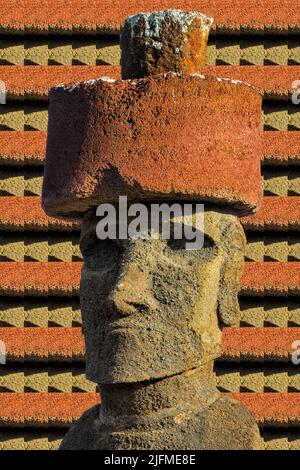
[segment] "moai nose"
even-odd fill
[[[213,19],[200,13],[175,10],[166,10],[147,14],[143,13],[127,18],[120,38],[122,79],[142,78],[147,76],[170,72],[185,74],[197,73],[205,65],[207,44],[209,32]]]
[[[129,263],[124,266],[115,285],[114,286],[106,301],[106,306],[111,312],[122,316],[126,316],[137,313],[141,313],[152,310],[157,308],[157,303],[151,292],[151,280],[150,275],[147,271],[143,271],[136,263]]]

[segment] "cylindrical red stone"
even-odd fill
[[[251,212],[258,207],[261,197],[260,163],[262,152],[260,123],[261,119],[261,96],[257,91],[244,83],[200,75],[180,76],[173,73],[132,81],[115,81],[108,79],[101,79],[67,87],[62,86],[51,90],[50,99],[47,149],[43,193],[43,207],[48,214],[63,217],[78,217],[89,208],[103,202],[117,203],[119,195],[127,195],[130,201],[161,199],[211,201],[234,207],[241,211]]]
[[[213,19],[200,13],[177,10],[166,10],[147,14],[142,13],[132,16],[126,19],[121,35],[121,66],[123,79],[139,78],[171,71],[184,74],[199,72],[205,64],[207,43],[209,32]]]

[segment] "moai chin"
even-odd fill
[[[117,81],[105,78],[68,86],[60,85],[50,91],[49,123],[43,195],[43,207],[48,214],[64,218],[82,218],[80,245],[84,261],[81,279],[80,298],[86,349],[86,376],[99,385],[102,403],[89,410],[72,426],[62,442],[61,449],[100,449],[115,450],[138,449],[262,449],[262,443],[255,420],[243,406],[218,392],[214,381],[213,362],[221,353],[222,327],[237,325],[239,318],[238,291],[244,260],[245,236],[237,215],[256,211],[261,197],[260,170],[261,148],[260,116],[261,112],[261,95],[246,83],[203,75],[200,71],[205,62],[205,50],[211,19],[201,14],[169,10],[161,12],[137,15],[126,20],[121,39],[123,80]],[[99,240],[96,235],[95,207],[101,203],[118,203],[118,198],[125,195],[129,201],[205,202],[204,245],[200,250],[185,251],[183,241],[158,239]]]

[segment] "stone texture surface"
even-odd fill
[[[102,392],[102,403],[100,407],[96,406],[87,411],[71,428],[63,440],[61,450],[89,449],[124,450],[148,450],[152,449],[169,450],[183,449],[188,450],[256,450],[263,449],[263,443],[260,437],[257,425],[252,415],[237,402],[232,400],[228,397],[221,397],[212,382],[207,371],[202,368],[177,376],[150,383],[129,385],[122,385],[118,387],[103,387]]]
[[[260,178],[260,162],[262,154],[260,125],[261,105],[261,96],[249,86],[211,77],[193,76],[181,77],[173,73],[134,81],[113,82],[102,80],[69,88],[59,87],[50,92],[50,113],[43,195],[43,206],[48,214],[64,216],[77,216],[99,202],[116,202],[119,195],[127,195],[129,199],[147,200],[155,198],[211,200],[233,206],[243,211],[252,211],[259,205],[261,197]]]
[[[0,134],[0,162],[3,164],[10,164],[17,165],[21,164],[42,165],[45,159],[47,132],[43,131],[2,131]],[[296,131],[281,132],[273,131],[268,132],[263,132],[262,138],[263,146],[263,163],[267,165],[285,166],[289,163],[297,165],[300,165],[300,134]]]
[[[205,64],[207,43],[209,32],[213,19],[200,13],[190,12],[185,12],[181,10],[167,10],[146,14],[141,13],[127,18],[122,29],[120,41],[121,49],[121,66],[123,79],[139,78],[171,71],[184,74],[197,73]]]

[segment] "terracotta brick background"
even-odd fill
[[[120,74],[118,37],[120,25],[126,16],[133,13],[174,7],[201,11],[215,18],[215,25],[209,40],[206,73],[245,80],[258,86],[263,92],[262,127],[264,131],[264,152],[262,170],[265,197],[262,208],[256,215],[242,220],[248,239],[246,266],[241,285],[240,301],[242,316],[240,328],[226,329],[223,340],[223,355],[215,367],[217,383],[222,392],[231,393],[253,412],[260,426],[266,449],[300,449],[300,367],[291,363],[292,344],[300,335],[300,107],[292,104],[290,96],[293,80],[300,80],[300,11],[291,0],[238,0],[234,2],[227,0],[90,0],[88,9],[84,0],[23,0],[21,8],[17,0],[0,0],[0,79],[7,85],[7,105],[0,105],[0,338],[7,344],[8,363],[0,366],[0,449],[56,449],[69,424],[97,400],[95,385],[86,380],[84,374],[84,352],[78,296],[78,286],[81,257],[78,246],[79,226],[46,217],[40,206],[47,123],[48,89],[54,84],[108,76],[116,79]]]

